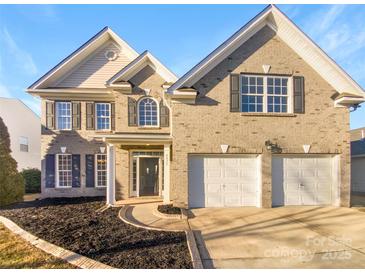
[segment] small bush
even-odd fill
[[[25,181],[25,193],[40,193],[41,191],[41,171],[35,168],[31,168],[27,169],[23,169],[20,173],[23,177]]]

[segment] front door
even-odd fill
[[[159,179],[158,173],[159,175],[159,158],[140,158],[139,161],[139,196],[155,196],[159,194],[158,177]]]

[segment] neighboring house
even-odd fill
[[[356,129],[350,131],[351,135],[351,179],[352,191],[356,193],[359,192],[365,192],[365,127]]]
[[[0,98],[0,115],[8,129],[11,145],[12,156],[17,162],[19,171],[28,168],[34,168],[41,169],[41,164],[40,150],[41,146],[40,142],[41,136],[41,128],[40,117],[37,115],[19,99],[7,98]]]
[[[149,52],[138,54],[108,28],[104,29],[32,85],[27,91],[42,98],[42,192],[44,197],[57,196],[100,195],[106,192],[107,204],[114,204],[116,200],[142,196],[162,197],[166,201],[185,207],[216,207],[247,206],[268,207],[286,205],[323,205],[350,206],[350,156],[349,107],[365,101],[365,93],[359,85],[274,6],[270,5],[182,77],[178,79]]]

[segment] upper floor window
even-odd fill
[[[28,138],[26,137],[21,136],[20,138],[19,136],[20,151],[23,152],[28,152],[29,150]]]
[[[254,112],[285,113],[289,112],[288,98],[290,94],[288,93],[289,87],[289,77],[269,76],[241,75],[241,112]]]
[[[71,130],[71,125],[72,127],[71,120],[71,114],[72,116],[71,107],[71,102],[56,102],[56,128],[60,130]]]
[[[97,103],[95,104],[96,114],[96,129],[99,130],[110,130],[111,128],[110,118],[111,116],[111,108],[110,103]]]
[[[139,101],[138,106],[138,122],[139,126],[147,126],[145,127],[152,126],[158,126],[158,106],[157,102],[153,99],[149,97],[147,97]]]

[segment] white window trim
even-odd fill
[[[19,150],[20,152],[29,153],[29,141],[28,137],[24,136],[21,136],[18,138],[19,142]],[[21,150],[21,146],[23,145],[27,147],[27,150],[25,151]],[[25,141],[27,142],[22,142]]]
[[[277,115],[284,114],[292,114],[293,112],[293,84],[292,86],[293,77],[289,76],[281,75],[270,75],[250,74],[240,74],[239,89],[239,95],[240,112],[243,113],[248,113],[259,114],[261,113]],[[253,94],[251,95],[258,96],[263,96],[263,111],[261,112],[243,112],[242,107],[242,85],[243,77],[263,77],[263,94]],[[268,112],[268,105],[267,101],[268,97],[272,95],[267,93],[268,86],[267,83],[267,78],[284,78],[288,79],[287,90],[287,112]]]
[[[159,103],[155,98],[151,97],[144,97],[140,98],[137,104],[137,117],[138,127],[143,128],[159,128],[160,126],[160,114]],[[150,99],[156,102],[157,110],[157,125],[140,125],[139,112],[140,103],[146,98]]]
[[[100,132],[107,131],[111,131],[111,103],[103,102],[95,102],[94,106],[95,118],[95,130]],[[99,105],[102,104],[109,105],[109,128],[105,129],[100,129],[96,128],[98,127],[97,118],[98,120],[97,111],[97,105]],[[107,118],[107,116],[102,116],[102,118]]]
[[[68,154],[67,153],[63,154],[56,154],[56,166],[55,170],[56,174],[56,188],[72,188],[72,177],[71,180],[71,185],[69,186],[60,186],[59,183],[59,155],[70,155],[71,157],[71,162],[72,160],[72,154]],[[72,162],[71,164],[71,178],[72,176]]]
[[[71,131],[72,129],[72,107],[71,102],[67,101],[56,101],[55,104],[55,117],[56,125],[56,129],[62,131]],[[59,129],[58,118],[58,104],[60,103],[64,103],[70,105],[70,127],[66,129]],[[64,117],[66,117],[65,115]]]
[[[95,188],[105,188],[107,187],[107,183],[105,186],[99,185],[98,185],[99,183],[98,178],[97,174],[98,176],[98,172],[97,157],[99,155],[105,155],[106,159],[106,161],[108,161],[107,156],[107,154],[103,153],[98,153],[100,154],[95,154],[94,160],[95,162],[94,164],[95,168],[95,172],[94,170],[95,174],[94,173],[95,181]],[[107,169],[105,169],[106,173],[107,175]]]

